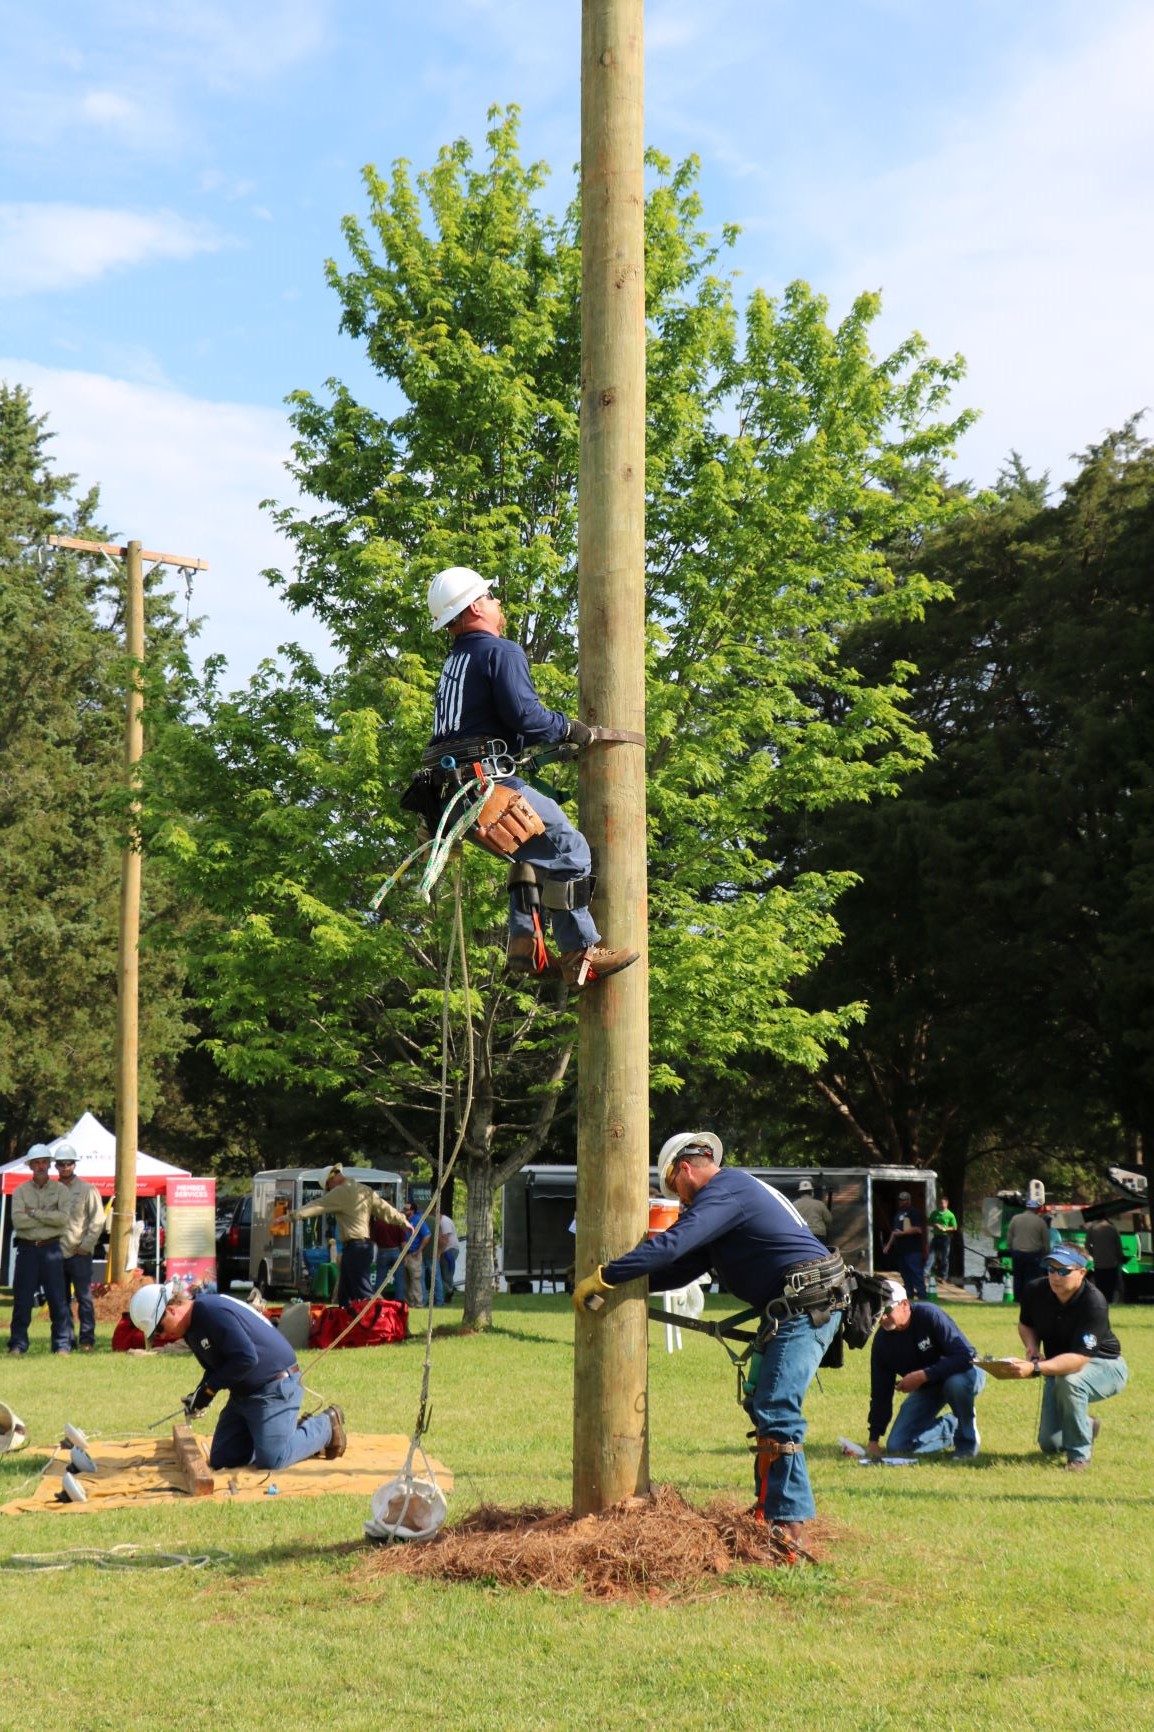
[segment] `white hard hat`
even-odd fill
[[[677,1200],[677,1194],[669,1182],[668,1176],[676,1157],[684,1153],[691,1145],[711,1152],[719,1166],[723,1159],[723,1146],[720,1139],[713,1133],[702,1131],[692,1131],[675,1134],[664,1143],[659,1153],[657,1162],[659,1186],[663,1195],[672,1200]]]
[[[491,583],[471,568],[455,566],[443,570],[432,579],[428,588],[427,603],[434,628],[439,629],[447,625],[468,606],[491,589]]]
[[[26,1424],[5,1402],[0,1401],[0,1455],[20,1450],[28,1443]]]
[[[144,1334],[146,1340],[154,1334],[161,1318],[172,1296],[173,1288],[171,1283],[147,1283],[138,1288],[130,1300],[129,1311],[132,1323]]]
[[[68,1142],[64,1141],[56,1145],[53,1157],[56,1163],[66,1162],[77,1163],[78,1157],[75,1148]]]
[[[29,1148],[25,1157],[26,1165],[38,1160],[50,1161],[53,1159],[52,1150],[46,1145],[42,1143],[36,1143]]]

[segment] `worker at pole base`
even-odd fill
[[[1061,1245],[1048,1252],[1044,1276],[1028,1285],[1021,1296],[1018,1332],[1027,1354],[1011,1362],[1019,1378],[1044,1378],[1038,1440],[1040,1449],[1047,1455],[1066,1454],[1065,1469],[1080,1472],[1089,1467],[1093,1442],[1100,1429],[1099,1419],[1088,1414],[1088,1405],[1117,1395],[1128,1382],[1128,1371],[1110,1321],[1108,1305],[1100,1291],[1087,1280],[1087,1258],[1077,1246]]]
[[[952,1448],[954,1461],[976,1459],[980,1443],[974,1404],[985,1385],[985,1373],[976,1364],[976,1351],[945,1311],[930,1303],[911,1304],[903,1285],[890,1281],[882,1294],[882,1308],[871,1354],[871,1396],[868,1418],[868,1453],[874,1457],[930,1454]],[[906,1398],[890,1431],[886,1451],[881,1442],[893,1413],[894,1385]]]
[[[221,1389],[230,1393],[212,1439],[208,1464],[214,1469],[247,1466],[276,1470],[316,1455],[332,1460],[345,1453],[346,1441],[343,1410],[336,1405],[298,1421],[303,1389],[292,1346],[260,1312],[228,1296],[202,1292],[192,1296],[180,1280],[141,1286],[130,1300],[130,1316],[148,1343],[155,1334],[165,1343],[183,1339],[204,1370],[199,1386],[182,1400],[188,1418],[206,1409]]]
[[[594,889],[589,844],[554,801],[513,773],[501,774],[501,762],[533,745],[549,746],[568,741],[583,747],[603,733],[540,704],[523,648],[504,637],[506,618],[489,582],[469,568],[453,567],[439,573],[428,586],[428,604],[434,628],[447,630],[452,641],[436,691],[431,743],[402,803],[421,814],[430,830],[435,829],[445,802],[479,761],[494,782],[468,838],[510,862],[510,901],[507,967],[512,974],[561,973],[570,987],[588,986],[633,964],[637,950],[604,948],[589,906]],[[546,951],[541,912],[549,913],[560,959]]]
[[[296,1221],[326,1215],[332,1215],[339,1225],[342,1246],[340,1272],[336,1303],[341,1306],[353,1306],[372,1300],[375,1291],[373,1275],[374,1247],[370,1230],[371,1221],[375,1218],[402,1228],[408,1227],[404,1215],[368,1186],[347,1178],[339,1165],[334,1165],[326,1176],[324,1197],[290,1212],[285,1219]]]
[[[755,1351],[761,1357],[753,1390],[744,1403],[755,1424],[755,1507],[759,1516],[797,1541],[803,1523],[816,1515],[803,1449],[806,1426],[801,1410],[808,1387],[834,1337],[848,1296],[841,1257],[828,1252],[781,1193],[739,1168],[722,1168],[723,1144],[712,1132],[692,1131],[672,1136],[659,1151],[658,1170],[662,1194],[683,1204],[678,1222],[579,1282],[573,1302],[583,1312],[590,1298],[644,1276],[655,1291],[677,1290],[713,1270],[731,1293],[763,1314]]]

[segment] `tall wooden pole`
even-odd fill
[[[581,105],[582,163],[582,370],[579,521],[580,714],[588,723],[644,732],[645,396],[643,81],[643,0],[583,0]],[[581,772],[581,825],[592,841],[599,890],[594,908],[605,943],[641,949],[641,961],[582,996],[578,1109],[577,1272],[580,1277],[636,1244],[646,1229],[649,1167],[647,913],[644,748],[619,742],[585,752]],[[595,1316],[577,1316],[574,1407],[574,1510],[579,1516],[648,1489],[647,1326],[644,1286],[631,1283]]]
[[[136,1157],[138,1145],[138,1060],[139,938],[141,887],[141,858],[138,829],[139,803],[134,797],[130,808],[129,833],[122,855],[118,947],[116,1118],[116,1177],[109,1254],[109,1280],[116,1283],[124,1280],[128,1239],[136,1208]],[[144,657],[144,591],[141,541],[133,540],[126,546],[126,647],[131,666],[125,713],[124,760],[126,784],[135,792],[139,787],[139,766],[143,753],[143,695],[141,679]]]
[[[116,1069],[116,1174],[108,1262],[108,1280],[120,1283],[124,1278],[128,1242],[136,1206],[136,1159],[138,1143],[138,1057],[139,935],[141,892],[141,859],[139,829],[139,766],[143,753],[144,566],[175,565],[185,572],[208,570],[207,562],[187,556],[143,550],[140,540],[121,545],[55,535],[47,537],[51,546],[125,561],[125,647],[131,666],[126,703],[124,738],[125,781],[132,795],[129,811],[129,832],[122,859],[118,941]]]

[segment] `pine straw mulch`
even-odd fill
[[[714,1499],[704,1510],[691,1506],[672,1486],[662,1484],[645,1497],[629,1498],[601,1513],[575,1519],[570,1511],[532,1505],[505,1509],[485,1504],[426,1543],[377,1545],[365,1563],[368,1574],[401,1573],[418,1578],[514,1587],[536,1587],[558,1593],[580,1593],[593,1600],[666,1600],[691,1597],[740,1582],[742,1572],[816,1559],[807,1529],[807,1553],[788,1551],[750,1511],[725,1498]]]

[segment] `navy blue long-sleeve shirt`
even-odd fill
[[[707,1182],[673,1225],[602,1268],[603,1279],[613,1286],[647,1275],[651,1290],[673,1291],[713,1269],[726,1288],[748,1305],[760,1309],[782,1293],[786,1274],[798,1265],[827,1257],[830,1251],[812,1233],[783,1194],[739,1168],[723,1167]]]
[[[905,1330],[887,1330],[879,1327],[874,1339],[871,1354],[871,1397],[868,1420],[869,1438],[878,1440],[887,1430],[892,1416],[896,1380],[915,1370],[925,1371],[927,1384],[937,1384],[972,1365],[976,1356],[975,1349],[944,1311],[931,1303],[913,1303],[910,1322]]]
[[[566,738],[569,718],[542,705],[535,690],[525,652],[518,644],[488,632],[466,632],[455,638],[441,673],[435,698],[432,743],[475,737],[504,739],[513,753],[533,744],[553,744]]]
[[[224,1388],[241,1395],[251,1394],[296,1363],[293,1348],[270,1322],[251,1307],[227,1296],[207,1293],[194,1297],[190,1324],[184,1339],[204,1371],[200,1386],[215,1393]]]

